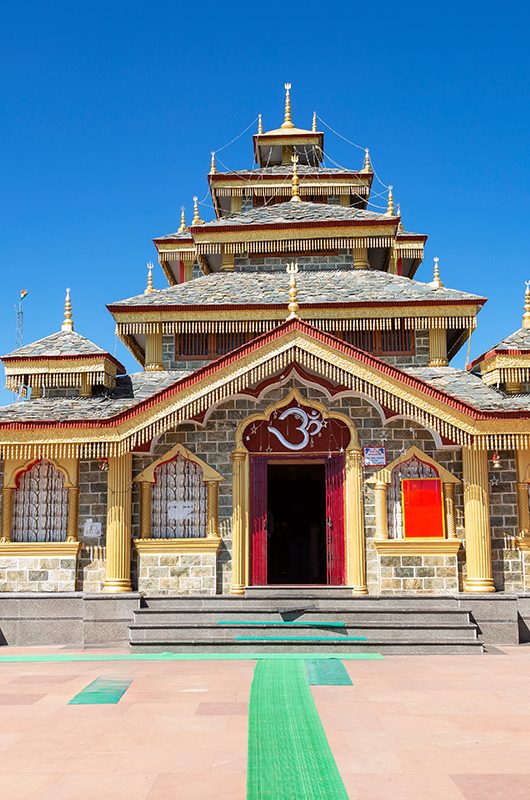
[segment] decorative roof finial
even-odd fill
[[[211,151],[211,157],[210,174],[214,174],[217,173],[216,165],[215,160],[215,151]]]
[[[182,234],[186,233],[188,229],[186,224],[185,213],[185,207],[183,206],[182,205],[181,210],[180,226],[178,229],[178,234]]]
[[[443,288],[444,284],[442,282],[440,278],[439,269],[439,258],[435,256],[433,260],[434,264],[433,278],[432,285],[436,288]]]
[[[316,110],[313,114],[312,125],[312,132],[317,132],[317,117]]]
[[[194,206],[194,215],[192,221],[192,225],[195,225],[204,224],[204,221],[200,218],[198,206],[198,196],[194,196],[193,198]]]
[[[299,270],[297,262],[292,262],[286,266],[286,270],[289,275],[289,299],[288,310],[290,313],[286,320],[296,319],[300,317],[298,315],[299,307],[297,295],[298,295],[296,276]]]
[[[153,268],[153,262],[148,262],[146,266],[147,268],[147,283],[146,288],[144,291],[145,294],[151,293],[154,291],[152,274]]]
[[[257,130],[258,135],[259,135],[263,134],[263,130],[262,113],[258,114],[258,132]]]
[[[365,148],[365,155],[364,162],[362,170],[362,172],[372,172],[372,166],[370,158],[369,148]]]
[[[72,308],[70,296],[70,288],[66,288],[66,293],[64,311],[64,320],[61,327],[62,331],[70,332],[74,330],[74,327],[72,315]]]
[[[292,193],[291,202],[301,202],[299,187],[299,179],[297,170],[297,166],[299,159],[296,153],[292,155],[291,160],[293,166],[292,181]]]
[[[291,88],[291,83],[285,83],[284,86],[286,94],[285,95],[285,102],[284,121],[281,128],[293,128],[295,127],[292,121],[291,116],[290,92]]]
[[[393,186],[389,184],[388,189],[388,195],[387,210],[386,215],[389,216],[393,216],[394,214],[393,190]]]
[[[526,329],[530,328],[530,281],[525,281],[525,294],[524,311],[522,323],[522,327]]]
[[[397,215],[400,219],[398,226],[398,231],[402,231],[405,229],[404,228],[401,217],[401,208],[399,203],[398,202],[397,209]]]

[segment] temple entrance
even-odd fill
[[[326,557],[326,502],[325,467],[323,463],[268,463],[267,468],[267,584],[325,584],[327,580]]]

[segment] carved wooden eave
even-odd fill
[[[52,357],[27,357],[21,358],[5,356],[2,360],[4,364],[6,380],[6,387],[12,391],[18,391],[22,382],[32,388],[79,388],[82,384],[82,375],[86,377],[91,384],[98,384],[110,388],[114,387],[117,373],[125,373],[125,368],[111,356],[105,355],[84,356]]]
[[[492,350],[477,359],[468,366],[468,370],[480,369],[480,374],[485,384],[492,386],[509,383],[525,383],[530,381],[530,352],[525,350]]]
[[[280,376],[294,364],[298,365],[318,383],[319,376],[336,386],[336,393],[347,392],[363,395],[387,410],[389,415],[399,414],[410,418],[456,444],[486,449],[517,449],[530,447],[530,411],[482,411],[422,381],[295,318],[256,339],[111,418],[98,420],[41,421],[18,423],[12,421],[0,423],[0,450],[7,457],[30,458],[47,453],[75,457],[93,457],[122,454],[144,444],[162,432],[191,419],[202,419],[212,407],[235,395],[257,397],[264,382]]]
[[[215,173],[208,176],[212,196],[220,197],[227,196],[242,196],[249,193],[258,196],[279,196],[290,197],[292,192],[290,180],[292,172],[289,166],[285,166],[285,174],[257,174],[253,171],[232,173]],[[368,198],[374,174],[361,172],[327,173],[320,173],[316,168],[313,174],[306,172],[300,175],[300,196],[329,195],[348,195],[352,194]]]
[[[189,236],[183,237],[176,235],[173,237],[165,237],[158,239],[152,239],[157,250],[159,263],[170,286],[175,285],[180,282],[180,265],[182,261],[184,271],[184,280],[190,280],[193,266],[197,259],[197,254],[195,245],[193,241]]]

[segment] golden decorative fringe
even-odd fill
[[[530,367],[522,367],[512,367],[508,368],[502,367],[491,370],[482,374],[482,379],[487,386],[494,386],[506,383],[524,383],[530,381]]]
[[[197,254],[202,255],[220,254],[223,248],[226,253],[234,254],[257,253],[300,252],[329,249],[370,248],[387,248],[392,246],[394,240],[389,236],[374,236],[376,237],[336,238],[293,239],[265,241],[255,240],[240,242],[228,242],[223,244],[216,242],[197,242]]]
[[[343,184],[335,185],[326,185],[312,184],[301,179],[300,184],[300,193],[307,196],[316,195],[352,195],[369,196],[369,187],[365,184],[347,185]],[[286,196],[290,197],[292,193],[292,188],[289,182],[289,185],[281,186],[258,186],[254,185],[250,190],[250,195],[263,196]],[[218,197],[233,196],[242,196],[249,195],[249,187],[245,187],[221,188],[215,187],[215,193]]]
[[[86,372],[30,373],[11,374],[6,376],[6,388],[17,393],[22,385],[27,387],[36,388],[80,388],[82,384],[82,376],[87,376],[87,382],[91,385],[103,385],[111,389],[115,384],[115,377],[103,371],[92,372]]]
[[[193,249],[164,251],[159,252],[158,259],[160,263],[165,262],[179,262],[180,260],[192,262],[196,261],[196,251],[194,247]]]

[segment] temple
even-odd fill
[[[252,140],[255,168],[220,172],[213,152],[208,177],[213,212],[206,216],[196,197],[189,225],[183,208],[178,229],[153,240],[168,287],[156,289],[150,263],[145,291],[108,304],[120,340],[139,363],[138,371],[128,375],[118,359],[76,332],[69,289],[60,330],[3,356],[7,387],[17,396],[13,404],[0,408],[1,497],[0,590],[5,597],[73,593],[77,596],[246,596],[258,587],[278,588],[339,587],[350,597],[490,595],[524,596],[530,575],[530,288],[526,289],[522,327],[461,370],[450,366],[451,359],[467,344],[486,298],[446,287],[438,260],[427,283],[414,277],[423,259],[426,234],[410,232],[388,186],[383,208],[372,210],[374,173],[368,149],[355,168],[328,167],[316,114],[307,130],[293,124],[290,85],[286,83],[284,117],[280,126],[266,131],[260,115]]]

